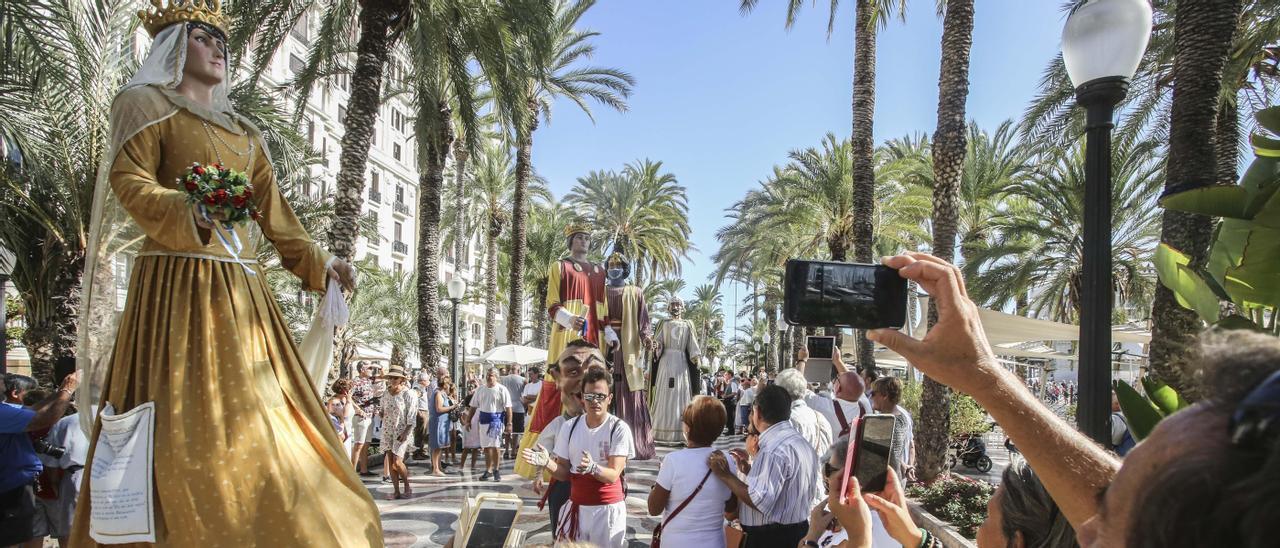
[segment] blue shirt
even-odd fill
[[[34,450],[26,428],[34,417],[35,412],[20,405],[0,401],[0,492],[6,492],[18,487],[31,483],[42,469],[42,465]]]

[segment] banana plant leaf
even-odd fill
[[[1141,381],[1144,390],[1150,402],[1154,404],[1161,414],[1166,417],[1180,410],[1188,405],[1178,392],[1161,381],[1155,380],[1149,377],[1143,377]]]
[[[1167,209],[1210,216],[1239,219],[1249,219],[1248,205],[1249,191],[1239,186],[1213,186],[1199,188],[1165,196],[1159,200],[1159,204]]]
[[[1219,320],[1219,299],[1210,286],[1195,272],[1187,267],[1189,258],[1177,250],[1161,242],[1158,247],[1153,260],[1160,282],[1172,291],[1181,306],[1194,310],[1205,322],[1214,323]]]
[[[1119,404],[1128,424],[1131,433],[1137,441],[1141,441],[1151,432],[1163,417],[1158,409],[1149,401],[1128,384],[1120,381],[1115,381],[1113,385]]]
[[[1228,330],[1251,330],[1265,333],[1266,331],[1256,324],[1253,320],[1237,314],[1232,314],[1222,318],[1215,326],[1221,329]]]
[[[1280,107],[1271,107],[1260,111],[1255,115],[1258,122],[1258,125],[1273,133],[1280,134]]]

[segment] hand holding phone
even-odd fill
[[[855,420],[853,426],[854,435],[850,436],[843,475],[841,493],[848,492],[851,478],[856,478],[856,482],[863,492],[879,492],[884,490],[887,482],[894,430],[896,425],[894,416],[890,414],[870,414]]]

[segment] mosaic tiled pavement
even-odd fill
[[[513,463],[509,460],[502,463],[502,481],[479,481],[484,461],[481,457],[481,470],[459,474],[456,467],[451,467],[445,477],[429,477],[430,462],[408,460],[410,480],[414,493],[409,499],[389,500],[392,489],[391,485],[382,483],[378,477],[363,478],[378,507],[381,517],[387,546],[397,548],[442,546],[454,533],[454,526],[464,498],[486,492],[514,493],[520,496],[525,505],[516,527],[527,532],[525,546],[550,545],[552,538],[547,512],[536,510],[540,497],[531,488],[531,483],[512,472]],[[647,461],[633,461],[628,464],[627,475],[629,493],[626,500],[628,512],[627,536],[629,547],[649,547],[652,529],[659,523],[659,517],[647,516],[647,496],[656,478],[661,458],[680,447],[666,447],[659,445],[656,457]],[[740,436],[722,436],[715,444],[717,448],[726,449],[743,445]]]

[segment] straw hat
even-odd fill
[[[408,379],[404,367],[401,365],[390,365],[386,373],[382,374],[380,378],[397,378]]]

